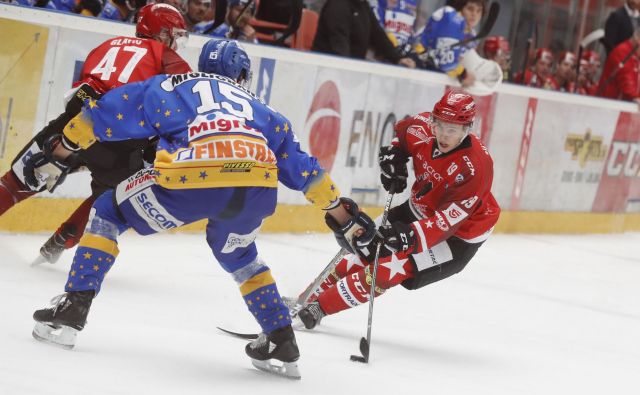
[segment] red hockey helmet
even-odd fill
[[[175,43],[178,38],[188,36],[184,19],[179,11],[174,7],[168,4],[162,3],[149,4],[140,9],[138,16],[136,27],[136,36],[144,38],[149,38],[156,39],[175,49]]]
[[[553,63],[554,59],[553,53],[548,49],[546,48],[538,48],[535,53],[534,63],[535,62],[539,60],[544,60]]]
[[[433,118],[445,122],[463,125],[469,125],[473,123],[476,113],[476,105],[472,96],[466,93],[459,91],[451,90],[444,95],[435,105],[432,114]]]
[[[483,52],[486,57],[492,58],[499,54],[500,52],[507,55],[510,54],[510,49],[509,42],[504,37],[500,36],[490,36],[485,39],[483,47]]]
[[[571,52],[567,51],[564,51],[560,53],[558,63],[568,62],[574,65],[575,66],[577,62],[577,58],[575,54]]]

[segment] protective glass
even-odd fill
[[[173,31],[172,49],[177,50],[181,50],[186,48],[186,45],[188,41],[189,35],[188,31],[184,30],[185,29],[174,28]]]

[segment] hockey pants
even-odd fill
[[[65,291],[93,290],[98,293],[106,275],[118,255],[117,237],[130,227],[140,234],[147,235],[170,229],[202,219],[208,219],[206,234],[208,243],[214,255],[224,270],[230,273],[239,286],[242,295],[249,310],[266,333],[291,324],[289,313],[282,300],[269,268],[258,256],[255,240],[263,220],[275,212],[277,189],[258,187],[193,189],[176,190],[163,188],[154,183],[140,184],[128,191],[126,181],[119,185],[116,191],[107,191],[96,200],[92,214],[74,257]]]

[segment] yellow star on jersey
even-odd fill
[[[73,288],[73,283],[71,282],[68,283],[68,288]]]
[[[88,252],[87,252],[83,254],[84,258],[86,259],[90,259],[92,256],[92,254]]]
[[[310,173],[305,170],[305,171],[302,172],[301,175],[306,178],[307,177],[308,177]]]
[[[89,99],[89,103],[88,103],[90,108],[92,109],[96,107],[97,107],[97,101],[93,99]]]
[[[288,132],[290,129],[288,125],[288,123],[285,123],[283,130],[286,132],[284,133],[288,133]]]
[[[313,176],[317,176],[318,175],[318,171],[317,170],[313,170],[312,173]]]
[[[98,270],[99,272],[99,266],[97,265],[93,265],[93,270],[97,272]]]
[[[142,120],[138,123],[140,127],[144,127],[145,123],[144,120]]]
[[[126,93],[122,95],[123,100],[125,100],[125,101],[129,99],[128,93],[127,95]]]
[[[106,136],[108,137],[112,137],[112,130],[109,128],[107,128],[106,132]]]
[[[116,117],[117,117],[118,120],[122,120],[123,118],[123,114],[119,113],[118,113]]]
[[[170,110],[166,110],[164,113],[165,117],[169,117],[171,115],[171,111]]]
[[[74,270],[73,269],[70,273],[70,274],[72,277],[76,275],[76,271]]]
[[[156,122],[154,126],[157,128],[161,127],[160,126],[160,123],[158,122]]]
[[[275,127],[275,132],[278,133],[280,132],[280,126],[279,125]]]
[[[289,156],[286,152],[281,155],[281,156],[283,159],[287,159]]]

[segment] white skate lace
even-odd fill
[[[250,343],[250,347],[253,349],[256,349],[262,347],[268,340],[268,338],[266,334],[264,333],[260,333],[259,337],[255,340]]]
[[[52,308],[53,306],[53,313],[55,314],[60,306],[62,305],[63,298],[66,300],[67,293],[63,293],[52,298],[50,302],[51,306]]]

